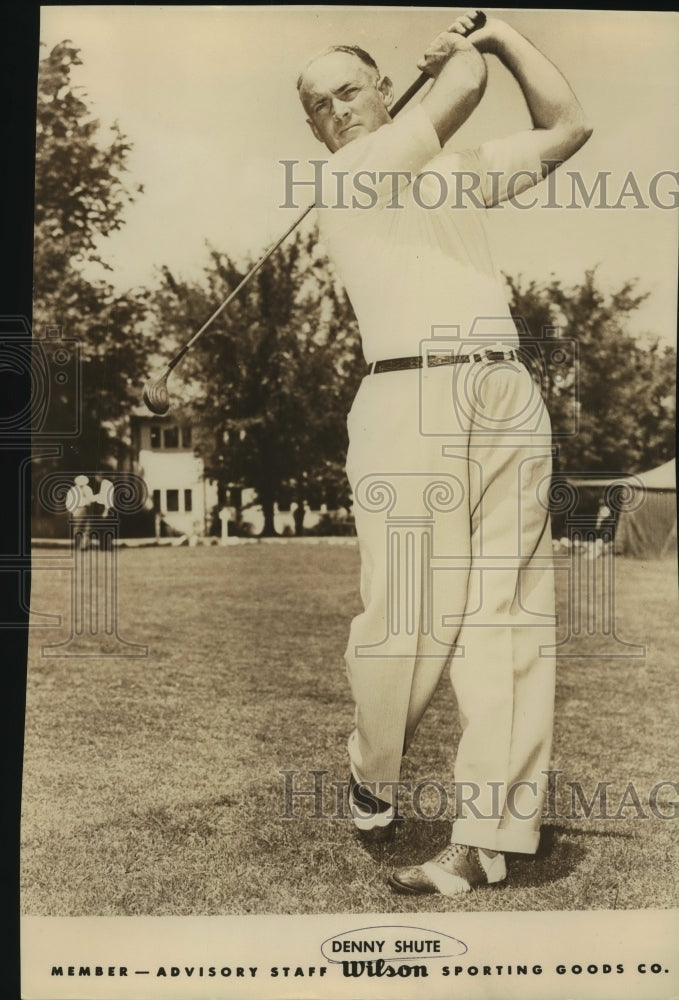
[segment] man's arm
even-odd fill
[[[496,55],[514,77],[519,85],[531,116],[536,144],[536,153],[542,161],[543,177],[578,150],[590,137],[592,130],[577,99],[560,71],[521,34],[499,19],[489,19],[484,27],[473,34],[469,41],[480,52]]]
[[[473,11],[462,16],[445,31],[439,34],[433,41],[418,64],[419,68],[434,78],[434,83],[420,103],[431,120],[442,146],[460,128],[477,106],[484,93],[487,75],[485,62],[473,44],[464,36],[464,32],[470,31],[475,27],[471,17]]]

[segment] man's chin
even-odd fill
[[[338,148],[340,148],[360,137],[367,134],[368,130],[362,125],[355,125],[350,127],[341,133],[338,139]]]

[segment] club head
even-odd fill
[[[168,412],[170,405],[169,396],[167,386],[167,374],[157,379],[149,379],[144,387],[143,394],[143,401],[148,409],[153,413],[157,415],[163,415]]]

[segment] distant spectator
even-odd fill
[[[616,519],[615,515],[608,506],[602,497],[597,511],[596,528],[598,537],[606,541],[610,541],[615,537]]]
[[[74,484],[67,493],[65,505],[71,516],[75,525],[74,535],[76,548],[87,548],[90,541],[90,522],[93,517],[107,517],[112,504],[113,483],[106,479],[102,480],[99,491],[96,495],[89,484],[89,478],[83,474],[75,477]]]

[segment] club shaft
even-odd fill
[[[172,370],[196,341],[229,305],[278,248],[300,224],[313,208],[315,204],[311,204],[294,220],[288,228],[269,248],[265,253],[250,269],[235,288],[170,362],[167,367],[168,372]]]
[[[398,101],[397,100],[389,112],[393,119],[422,88],[427,83],[432,81],[432,77],[423,72],[418,79],[407,89]]]

